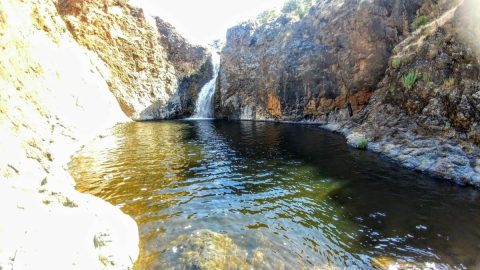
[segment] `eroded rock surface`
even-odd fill
[[[222,52],[222,60],[216,97],[216,115],[222,118],[291,121],[312,121],[324,124],[326,128],[344,133],[355,147],[361,142],[370,149],[387,155],[405,166],[464,184],[480,185],[479,116],[478,100],[479,68],[478,25],[474,23],[480,15],[470,11],[478,9],[478,0],[455,1],[432,0],[392,1],[339,1],[319,1],[302,20],[293,21],[286,14],[269,23],[247,22],[228,30],[226,46]]]
[[[68,0],[60,0],[57,6],[70,31],[77,42],[94,52],[106,63],[108,68],[103,75],[123,110],[129,117],[138,120],[171,118],[191,114],[197,95],[204,83],[212,77],[212,70],[209,52],[205,48],[191,45],[173,29],[170,25],[159,18],[155,18],[145,15],[142,9],[131,6],[125,0],[94,0],[90,1]]]
[[[376,85],[382,78],[395,45],[409,34],[409,25],[423,1],[419,0],[397,1],[336,1],[319,1],[302,20],[295,21],[285,14],[273,22],[261,25],[256,22],[248,22],[232,28],[228,30],[226,45],[222,52],[222,56],[216,112],[219,117],[250,119],[300,120],[307,118],[327,118],[330,112],[349,107],[350,114],[357,113],[366,105]]]
[[[0,7],[0,153],[0,195],[2,206],[2,221],[0,225],[0,269],[129,269],[138,255],[138,230],[134,221],[115,207],[97,198],[74,191],[74,181],[63,168],[69,157],[82,144],[103,130],[120,121],[128,120],[122,112],[100,71],[108,68],[98,56],[79,45],[72,37],[58,13],[53,1],[37,0],[20,1],[14,0],[0,0]],[[98,235],[103,235],[102,247],[95,245],[94,238]]]
[[[480,185],[479,151],[480,117],[479,103],[480,87],[480,70],[479,59],[476,55],[476,38],[479,30],[478,26],[471,28],[464,22],[466,10],[476,10],[475,1],[459,1],[445,4],[442,13],[436,18],[428,8],[423,11],[426,15],[432,16],[431,23],[414,33],[407,39],[396,47],[385,77],[378,86],[365,110],[352,118],[354,123],[344,126],[366,135],[373,142],[372,149],[386,154],[408,167],[451,179],[458,183]],[[463,37],[464,31],[470,31],[471,36]],[[416,78],[409,84],[408,75]],[[474,18],[468,14],[468,19]]]

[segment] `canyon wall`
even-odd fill
[[[222,59],[216,96],[216,114],[219,118],[290,121],[311,121],[321,123],[327,128],[344,133],[352,145],[369,148],[386,155],[406,166],[463,184],[480,185],[478,90],[479,76],[478,41],[478,27],[473,22],[478,14],[462,16],[462,10],[476,9],[477,0],[459,1],[410,0],[406,1],[327,1],[319,0],[304,18],[295,20],[287,13],[268,23],[250,21],[229,29],[226,45],[222,52]]]
[[[0,151],[0,196],[2,203],[2,221],[0,225],[0,268],[5,269],[109,269],[128,269],[138,254],[138,231],[135,222],[115,207],[95,197],[78,193],[74,189],[74,181],[63,168],[69,157],[82,143],[119,121],[127,120],[117,103],[100,71],[106,72],[107,67],[95,54],[78,45],[67,30],[52,1],[34,0],[29,1],[1,0],[0,5],[0,111],[0,128],[1,132]]]
[[[108,84],[126,115],[136,120],[162,119],[188,116],[192,114],[197,95],[201,88],[212,76],[211,54],[203,47],[191,45],[173,29],[170,25],[159,18],[155,18],[145,15],[143,10],[130,5],[124,0],[60,0],[58,4],[59,13],[65,21],[68,29],[77,42],[97,54],[107,65],[110,74],[104,76]]]
[[[0,143],[0,196],[2,203],[2,221],[0,225],[0,269],[130,269],[138,256],[138,230],[134,221],[115,207],[97,198],[74,191],[75,183],[64,167],[70,156],[84,144],[114,124],[131,119],[150,119],[176,117],[191,114],[194,101],[203,83],[212,77],[210,55],[206,49],[189,44],[163,21],[143,15],[143,11],[120,1],[0,0]]]
[[[377,84],[381,79],[384,73],[394,46],[410,33],[409,26],[423,0],[391,1],[322,1],[317,3],[304,18],[297,20],[286,14],[267,24],[262,24],[255,21],[247,22],[228,30],[226,45],[222,52],[220,79],[220,89],[217,96],[217,116],[222,117],[249,119],[261,119],[296,120],[315,117],[325,119],[330,112],[351,106],[352,111],[357,112],[365,106]]]
[[[179,78],[177,94],[180,100],[180,109],[171,117],[178,118],[191,116],[194,114],[196,102],[199,93],[203,85],[213,78],[214,74],[213,65],[210,53],[207,53],[206,49],[200,46],[193,46],[182,36],[177,33],[174,27],[170,24],[157,17],[155,19],[158,30],[160,34],[160,41],[163,47],[166,49],[169,62],[173,64],[175,68],[178,79]]]

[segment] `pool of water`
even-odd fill
[[[76,180],[78,190],[98,196],[118,206],[138,222],[141,240],[141,254],[135,266],[139,269],[370,269],[382,262],[434,263],[440,269],[480,269],[480,193],[472,188],[461,187],[401,168],[375,154],[350,148],[342,136],[322,130],[318,126],[256,122],[196,121],[168,121],[164,122],[131,123],[121,124],[112,129],[109,135],[96,140],[82,149],[70,162],[70,172]]]

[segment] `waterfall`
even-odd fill
[[[213,50],[212,56],[213,70],[214,74],[212,79],[202,87],[197,100],[194,114],[190,119],[212,119],[214,116],[213,99],[216,87],[216,80],[218,75],[220,63],[220,56]]]

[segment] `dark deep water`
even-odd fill
[[[371,153],[356,150],[347,146],[342,136],[322,130],[318,126],[256,122],[194,121],[168,121],[164,122],[133,123],[121,124],[112,129],[110,135],[95,141],[80,151],[70,164],[70,171],[77,181],[79,190],[98,196],[120,207],[138,222],[141,239],[141,253],[137,265],[138,269],[192,268],[191,253],[182,252],[187,248],[181,243],[200,228],[227,235],[238,248],[233,251],[240,256],[240,264],[259,269],[372,269],[372,260],[401,260],[418,263],[433,262],[440,268],[480,269],[480,193],[472,188],[464,188],[401,168]],[[228,256],[223,268],[239,263]]]

